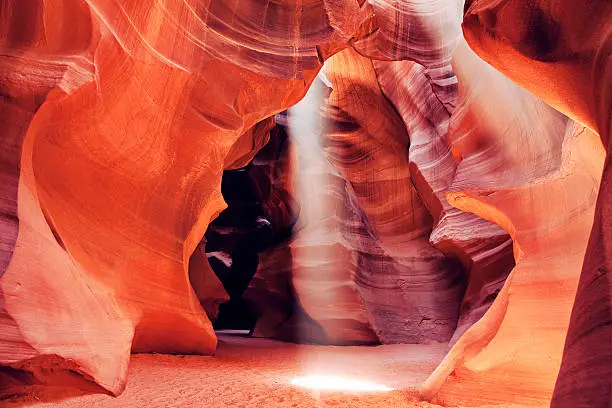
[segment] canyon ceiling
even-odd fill
[[[258,309],[254,335],[292,341],[340,345],[448,342],[449,352],[420,390],[422,398],[453,406],[512,403],[561,407],[609,407],[612,400],[612,173],[608,155],[612,148],[612,1],[573,2],[568,0],[357,0],[0,0],[0,381],[43,385],[66,384],[93,392],[123,393],[131,352],[212,354],[218,341],[211,323],[235,290]],[[254,276],[238,277],[234,271],[252,264]]]

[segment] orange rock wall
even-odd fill
[[[450,203],[463,210],[473,212],[503,227],[513,238],[516,264],[499,295],[481,320],[474,324],[455,345],[442,363],[425,384],[424,394],[446,404],[505,403],[512,402],[527,405],[541,405],[550,400],[555,380],[561,361],[562,349],[594,209],[603,158],[603,151],[597,137],[590,131],[568,119],[510,81],[480,60],[466,47],[459,47],[452,62],[460,83],[460,100],[450,136],[453,148],[462,158],[447,196]],[[498,119],[486,121],[488,114]]]
[[[16,334],[2,350],[1,363],[29,370],[28,361],[35,356],[40,367],[77,371],[115,395],[123,390],[130,351],[212,353],[216,342],[212,328],[189,283],[187,264],[209,222],[224,206],[218,187],[225,160],[240,136],[259,121],[295,103],[304,94],[320,63],[313,44],[283,69],[286,79],[270,80],[269,73],[258,74],[234,64],[196,45],[180,26],[204,28],[207,23],[191,14],[186,3],[149,3],[91,2],[89,10],[82,3],[40,4],[36,10],[26,10],[17,2],[8,2],[5,19],[23,25],[24,15],[37,21],[35,28],[48,30],[50,52],[82,55],[92,61],[93,79],[74,89],[55,90],[35,115],[23,142],[18,204],[20,226],[12,259],[2,277],[3,315]],[[4,46],[17,52],[27,47],[29,53],[46,52],[43,38]],[[13,27],[6,36],[19,39],[19,29]],[[51,12],[53,6],[65,8],[66,14]],[[179,55],[170,53],[168,40]]]
[[[468,41],[477,53],[514,81],[540,97],[552,106],[598,133],[607,152],[594,217],[594,223],[590,234],[563,354],[563,359],[551,405],[555,407],[603,407],[609,405],[611,394],[612,352],[608,345],[612,339],[610,300],[609,255],[612,251],[608,237],[611,227],[608,219],[610,196],[610,135],[612,131],[612,35],[612,6],[609,2],[597,1],[581,4],[561,0],[546,2],[509,1],[500,6],[495,1],[468,1],[463,27]],[[599,156],[588,158],[591,165],[599,171]]]
[[[462,4],[448,1],[376,1],[240,2],[188,0],[69,0],[33,1],[5,0],[0,5],[0,286],[0,365],[29,373],[26,382],[100,388],[115,395],[123,391],[130,352],[213,353],[217,341],[209,320],[223,295],[201,251],[192,257],[210,222],[225,206],[219,189],[223,170],[244,166],[267,141],[273,115],[296,104],[305,94],[326,59],[330,58],[331,95],[327,113],[335,124],[327,136],[326,152],[349,189],[352,215],[329,230],[343,228],[347,268],[335,268],[345,274],[325,288],[333,295],[335,282],[350,290],[350,305],[334,305],[334,318],[326,322],[322,299],[308,298],[311,267],[291,282],[306,313],[329,334],[348,309],[367,334],[371,325],[379,338],[395,331],[420,337],[416,316],[436,315],[426,332],[456,343],[424,386],[424,396],[448,404],[509,403],[604,407],[609,403],[612,373],[609,244],[610,173],[606,153],[612,128],[611,4],[600,0],[577,5],[566,0],[545,2],[474,0],[465,3],[463,29],[468,44],[495,69],[471,52],[461,38]],[[381,302],[365,282],[397,280],[404,297]],[[398,324],[367,313],[387,308],[401,311]],[[367,257],[401,265],[397,270],[373,268]],[[464,277],[448,261],[448,256],[458,259],[470,275]],[[508,237],[512,238],[515,268],[503,282],[511,263]],[[358,229],[369,241],[345,239]],[[352,216],[363,216],[363,222],[351,230]],[[414,288],[427,279],[436,280],[424,290]],[[463,299],[458,279],[468,284]],[[366,310],[354,309],[361,295]]]

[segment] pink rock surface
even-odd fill
[[[490,1],[472,1],[467,3],[464,30],[468,41],[477,53],[514,81],[534,93],[553,106],[599,134],[607,152],[609,152],[612,129],[612,72],[610,38],[612,5],[604,1],[596,1],[578,5],[567,1],[539,2],[532,3],[518,0],[500,4]],[[610,201],[609,158],[606,156],[593,225],[577,292],[552,406],[559,407],[591,406],[596,407],[609,405],[611,393],[612,353],[608,345],[612,339],[610,304],[610,287],[608,254],[612,253],[609,242],[610,223],[606,220]]]
[[[303,208],[294,238],[264,253],[250,293],[261,304],[274,297],[259,328],[267,333],[302,330],[298,338],[335,343],[450,341],[455,344],[422,389],[425,397],[447,404],[551,404],[561,407],[603,407],[609,404],[612,374],[609,245],[610,172],[606,155],[612,130],[611,4],[600,0],[578,5],[566,1],[474,0],[466,3],[463,27],[467,43],[495,69],[471,52],[461,38],[461,3],[452,1],[336,0],[246,2],[186,0],[54,0],[31,2],[4,0],[0,7],[0,344],[1,381],[68,386],[118,395],[125,387],[130,352],[213,354],[217,341],[210,322],[225,295],[206,258],[201,240],[210,222],[226,207],[220,190],[222,171],[246,166],[268,141],[274,115],[301,101],[327,58],[332,91],[324,111],[333,126],[320,134],[323,144],[302,146],[285,162],[279,159],[260,180],[277,171],[276,188],[263,205],[276,226],[294,221],[293,195]],[[319,97],[297,115],[319,119]],[[310,128],[302,141],[316,141]]]
[[[431,217],[411,182],[408,158],[409,139],[401,119],[379,89],[373,62],[351,50],[344,50],[326,62],[326,74],[333,86],[326,109],[330,127],[325,140],[326,151],[332,164],[349,184],[363,217],[364,229],[370,229],[372,238],[357,248],[357,280],[374,327],[382,342],[403,342],[448,341],[455,329],[463,290],[463,272],[458,265],[450,261],[439,251],[429,244],[428,239],[432,226]],[[378,115],[370,114],[375,109]]]
[[[410,138],[409,161],[411,177],[418,192],[434,220],[434,224],[429,239],[432,244],[447,255],[461,262],[466,272],[467,287],[462,302],[460,318],[451,342],[455,342],[473,323],[479,320],[492,303],[514,264],[511,238],[500,227],[474,214],[462,211],[449,203],[445,198],[462,158],[454,156],[448,135],[450,126],[461,113],[455,113],[457,101],[457,79],[449,64],[437,69],[430,69],[411,61],[385,62],[376,61],[374,65],[381,88],[401,115]]]
[[[451,204],[466,211],[471,211],[503,227],[513,238],[516,264],[499,295],[483,318],[466,331],[425,384],[424,394],[446,404],[505,403],[510,401],[528,405],[546,404],[550,400],[561,359],[564,340],[592,219],[604,153],[595,134],[565,117],[507,79],[480,60],[467,47],[459,47],[452,63],[459,80],[462,104],[457,108],[457,121],[452,125],[451,143],[462,159],[447,197]],[[488,115],[499,119],[486,121]]]
[[[352,197],[348,183],[329,162],[325,149],[326,137],[326,126],[320,112],[326,88],[321,81],[316,81],[305,98],[289,111],[289,134],[292,139],[295,158],[294,175],[294,191],[300,206],[299,218],[294,230],[294,236],[290,243],[292,264],[292,284],[299,304],[307,315],[322,329],[318,335],[316,328],[304,326],[296,338],[332,344],[375,344],[380,340],[375,333],[376,328],[370,318],[367,302],[361,296],[357,282],[358,266],[354,263],[355,256],[353,248],[343,235],[344,222],[355,221],[356,215],[350,201]]]

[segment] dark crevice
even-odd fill
[[[254,158],[248,165],[242,168],[223,171],[221,191],[228,207],[210,224],[203,241],[209,264],[222,284],[229,297],[228,301],[220,305],[218,315],[212,317],[214,330],[248,330],[252,332],[258,318],[262,313],[252,301],[245,299],[244,295],[257,271],[260,261],[260,253],[288,239],[298,215],[291,212],[297,208],[291,197],[276,190],[275,179],[278,175],[274,167],[279,159],[288,152],[287,135],[283,124],[278,124],[271,130],[270,141]]]

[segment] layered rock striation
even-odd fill
[[[603,0],[576,5],[564,0],[545,2],[474,0],[465,4],[461,37],[462,3],[451,1],[359,1],[255,2],[152,0],[52,0],[37,2],[4,0],[0,7],[0,363],[14,384],[66,385],[118,395],[124,389],[130,352],[213,354],[217,342],[210,320],[216,318],[219,305],[239,292],[260,308],[255,333],[301,341],[352,343],[449,341],[455,345],[422,389],[425,397],[449,404],[510,403],[602,407],[609,403],[612,363],[610,318],[609,239],[610,174],[607,155],[612,124],[611,5]],[[205,231],[226,206],[221,190],[223,171],[246,168],[260,200],[258,211],[278,240],[253,252],[246,243],[206,248]],[[319,118],[320,94],[292,112],[296,146],[279,147],[273,117],[303,99],[325,61],[330,90],[317,83],[312,92],[329,93],[323,112],[328,129],[311,129],[298,118]],[[249,263],[256,276],[231,283],[217,277],[207,261],[215,251],[220,259]]]

